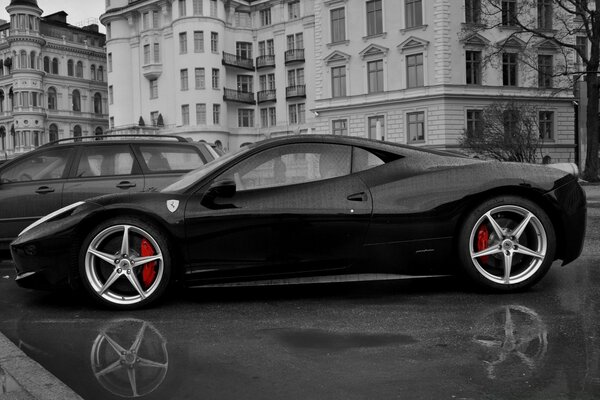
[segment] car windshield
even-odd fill
[[[244,146],[240,149],[238,151],[226,154],[208,163],[201,167],[191,171],[184,175],[174,182],[160,191],[163,192],[179,192],[184,191],[209,174],[237,156],[245,153],[255,146],[250,145],[248,146]]]

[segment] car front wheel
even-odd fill
[[[167,239],[156,227],[138,219],[123,217],[109,220],[93,229],[84,241],[79,256],[79,271],[84,288],[100,303],[113,309],[133,309],[147,306],[160,298],[168,287],[171,275],[171,262]]]
[[[473,210],[464,222],[459,235],[459,256],[464,272],[479,285],[496,290],[509,291],[530,287],[540,280],[548,271],[554,259],[556,243],[554,228],[549,218],[542,208],[527,199],[515,196],[491,198]]]

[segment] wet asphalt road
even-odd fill
[[[600,203],[589,208],[587,239],[583,257],[563,269],[556,263],[546,278],[528,292],[508,295],[491,295],[472,291],[453,278],[391,282],[285,287],[208,289],[176,293],[157,308],[129,313],[118,313],[100,310],[77,295],[42,293],[18,288],[13,282],[14,274],[9,263],[0,264],[0,330],[23,350],[86,399],[120,399],[136,395],[146,399],[564,399],[591,399],[600,397]]]

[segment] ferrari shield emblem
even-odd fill
[[[167,200],[167,207],[169,211],[173,213],[174,212],[178,209],[179,204],[179,200]]]

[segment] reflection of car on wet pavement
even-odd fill
[[[488,288],[507,292],[531,286],[544,276],[556,258],[568,264],[581,254],[585,229],[585,195],[574,176],[548,167],[474,160],[395,144],[345,137],[306,135],[268,140],[227,155],[184,176],[158,193],[107,196],[73,204],[33,224],[12,243],[11,250],[18,270],[17,283],[28,288],[81,284],[93,298],[108,306],[125,309],[146,305],[159,298],[176,279],[191,287],[200,286],[390,279],[451,274],[456,264],[475,282]]]
[[[104,194],[146,191],[166,185],[182,174],[212,160],[219,155],[208,143],[193,143],[177,137],[152,137],[136,138],[122,134],[121,136],[94,136],[94,140],[76,141],[69,139],[51,143],[0,165],[0,250],[7,249],[9,242],[15,238],[21,230],[39,218],[69,203]]]

